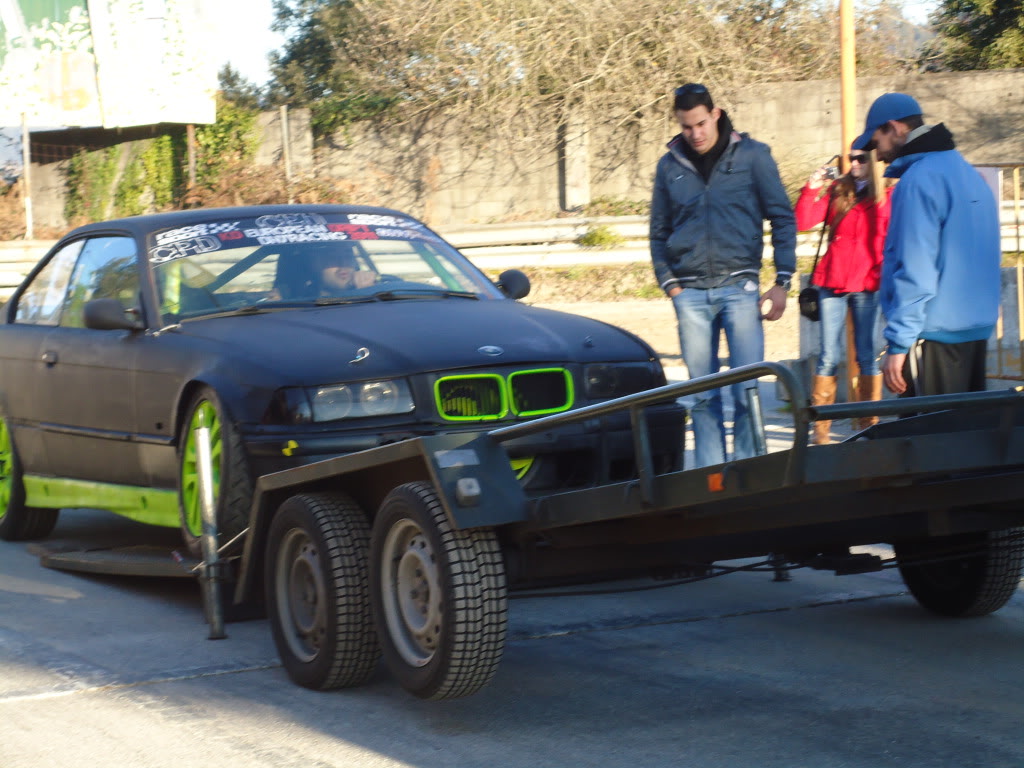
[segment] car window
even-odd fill
[[[58,325],[73,267],[85,241],[77,239],[58,250],[41,270],[24,289],[18,298],[14,322],[19,323],[45,325]]]
[[[360,241],[359,247],[365,250],[372,265],[383,274],[399,276],[402,280],[421,283],[453,290],[473,291],[477,288],[470,276],[459,270],[444,252],[425,243],[397,240]]]
[[[332,302],[336,298],[353,298],[358,301],[428,298],[458,298],[467,293],[482,299],[503,299],[497,288],[458,251],[418,221],[398,214],[285,212],[249,218],[203,221],[153,233],[147,245],[165,324],[201,315],[268,306],[298,306]]]
[[[126,310],[139,305],[139,282],[135,243],[133,239],[126,237],[97,237],[87,241],[76,263],[60,318],[60,325],[68,327],[84,327],[84,304],[92,299],[109,298],[117,299]]]

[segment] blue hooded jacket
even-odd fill
[[[768,146],[743,134],[731,132],[729,142],[706,182],[681,149],[682,135],[676,136],[657,165],[650,215],[650,249],[656,280],[665,292],[674,286],[702,288],[715,288],[745,279],[758,280],[763,254],[763,223],[766,218],[771,222],[776,274],[788,280],[795,270],[796,222],[791,205]],[[723,112],[720,124],[729,125]]]
[[[885,174],[900,179],[892,196],[891,219],[885,246],[880,291],[881,306],[887,323],[884,333],[890,354],[906,353],[919,338],[950,344],[989,339],[997,321],[1000,298],[1000,225],[995,195],[981,176],[955,148],[952,135],[941,123],[907,143]]]

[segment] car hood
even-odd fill
[[[204,318],[185,323],[181,333],[223,345],[226,357],[268,363],[297,382],[317,382],[381,376],[405,375],[415,372],[508,365],[606,361],[611,362],[647,360],[654,356],[648,345],[620,328],[580,316],[528,306],[509,300],[445,299],[405,300],[268,311],[264,313]]]

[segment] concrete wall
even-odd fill
[[[405,208],[438,226],[483,222],[503,217],[527,216],[540,212],[550,215],[602,195],[639,201],[649,198],[654,168],[667,140],[678,130],[668,113],[621,117],[605,115],[585,129],[575,114],[562,129],[552,129],[550,134],[523,137],[517,148],[483,140],[482,146],[470,146],[463,140],[453,139],[444,125],[421,126],[413,131],[379,132],[370,127],[351,128],[316,146],[316,172],[350,180],[364,199]],[[858,125],[875,97],[889,90],[907,91],[919,99],[928,122],[943,122],[953,131],[960,149],[974,163],[1022,161],[1024,152],[1024,70],[994,71],[861,79],[858,83]],[[837,80],[751,86],[731,94],[716,94],[716,101],[728,111],[735,127],[771,145],[785,182],[798,186],[812,169],[832,155],[842,152],[840,86]]]
[[[622,116],[600,113],[599,119],[571,113],[560,128],[553,119],[542,129],[522,130],[506,139],[486,136],[471,142],[442,122],[384,132],[371,125],[352,126],[314,145],[308,109],[287,111],[291,167],[294,176],[311,175],[349,182],[354,190],[351,201],[403,208],[440,228],[505,219],[539,219],[573,209],[596,197],[648,200],[654,168],[676,126],[666,112]],[[919,99],[929,122],[946,122],[970,162],[1024,162],[1024,70],[862,78],[858,83],[858,123],[875,97],[888,90],[906,91]],[[795,189],[813,168],[840,150],[840,82],[831,80],[749,86],[734,93],[715,93],[716,101],[728,111],[736,128],[770,144],[787,184]],[[35,166],[33,196],[37,222],[58,228],[63,221],[63,175],[56,163]],[[280,110],[261,116],[262,142],[255,161],[265,164],[284,164]]]

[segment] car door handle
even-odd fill
[[[57,356],[56,352],[52,351],[46,351],[42,353],[41,360],[48,366],[52,366],[56,364],[57,360]]]

